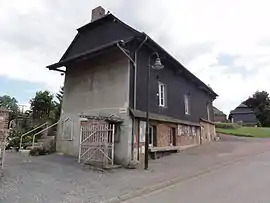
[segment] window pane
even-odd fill
[[[189,108],[189,97],[186,95],[184,95],[184,100],[185,110],[185,114],[189,114],[190,113]]]
[[[166,88],[164,84],[160,83],[159,84],[159,106],[165,106],[165,101],[166,103],[165,98],[166,92],[165,91],[166,89],[164,88]]]

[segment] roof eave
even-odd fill
[[[65,60],[60,61],[57,63],[55,63],[46,67],[47,68],[50,70],[58,70],[58,68],[68,65],[68,64],[78,60],[82,60],[86,59],[94,54],[101,52],[106,49],[111,48],[115,46],[116,46],[119,41],[115,41],[104,45],[97,48],[92,49],[83,53],[76,55],[73,57],[69,58]]]
[[[218,97],[218,94],[216,93],[203,82],[197,77],[193,74],[186,68],[177,60],[163,48],[156,42],[150,37],[145,33],[141,33],[148,37],[149,41],[151,42],[159,48],[162,52],[166,53],[166,54],[171,60],[175,62],[182,67],[183,67],[183,68],[187,73],[188,74],[191,76],[202,85],[202,89],[204,89],[208,92],[212,94],[214,98]]]

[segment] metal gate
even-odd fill
[[[108,123],[107,121],[101,120],[96,120],[92,119],[94,120],[81,121],[80,143],[79,150],[79,162],[87,163],[103,167],[104,168],[114,164],[114,144],[115,128],[115,124]]]

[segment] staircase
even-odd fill
[[[57,122],[49,126],[47,125],[49,124],[45,123],[30,131],[22,135],[20,141],[20,149],[19,151],[25,154],[29,154],[29,152],[33,149],[39,149],[43,151],[45,153],[49,153],[54,151],[55,149],[55,143],[56,133],[57,133],[56,129],[52,129],[55,127],[60,123],[62,122],[66,122],[69,120],[67,119],[63,120],[60,120]],[[32,138],[32,142],[31,146],[26,147],[26,149],[23,149],[22,145],[23,141],[23,136],[24,138],[27,134],[28,136],[32,133],[38,129],[40,129],[41,130],[31,136]],[[43,132],[43,135],[36,141],[36,136],[42,134]],[[48,135],[49,129],[50,131],[50,135]]]

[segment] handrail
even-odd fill
[[[28,132],[23,134],[22,136],[21,134],[20,143],[20,150],[22,147],[22,141],[23,137],[38,129],[44,126],[45,125],[47,125],[47,122],[46,122],[41,125],[35,128]]]
[[[60,120],[50,126],[49,126],[46,128],[33,135],[32,146],[33,147],[34,147],[35,139],[36,135],[37,135],[55,126],[61,121],[62,121],[61,118]],[[67,118],[62,122],[65,122],[69,120],[69,118]]]

